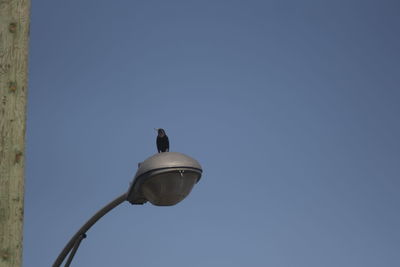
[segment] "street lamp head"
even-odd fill
[[[199,180],[202,173],[202,169],[199,163],[194,159],[181,153],[175,152],[164,152],[155,154],[140,164],[133,181],[129,189],[127,200],[132,204],[143,204],[148,201],[157,206],[171,206],[176,204],[183,200],[191,191],[193,187]]]

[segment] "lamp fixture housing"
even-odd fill
[[[139,166],[128,192],[127,199],[131,204],[143,204],[148,201],[157,206],[171,206],[176,204],[183,200],[191,191],[194,185],[200,180],[202,173],[201,165],[194,159],[184,154],[176,152],[165,152],[155,154],[139,164]]]

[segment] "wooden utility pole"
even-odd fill
[[[23,208],[24,200],[24,180],[26,112],[28,71],[28,49],[30,14],[30,0],[0,0],[0,267],[22,267]]]

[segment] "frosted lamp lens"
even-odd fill
[[[178,203],[184,199],[191,191],[194,185],[197,181],[200,175],[199,173],[186,171],[187,172],[183,172],[174,171],[156,175],[148,179],[142,186],[142,191],[147,200],[153,204],[159,206],[169,206],[174,205]]]

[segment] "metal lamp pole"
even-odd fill
[[[59,267],[62,263],[68,254],[74,247],[76,244],[76,251],[81,241],[86,234],[87,231],[101,218],[110,211],[116,207],[127,199],[127,193],[124,193],[109,203],[101,209],[86,222],[76,233],[70,240],[59,255],[53,265],[53,267]],[[66,265],[67,267],[72,261],[72,259],[75,253],[73,253]]]

